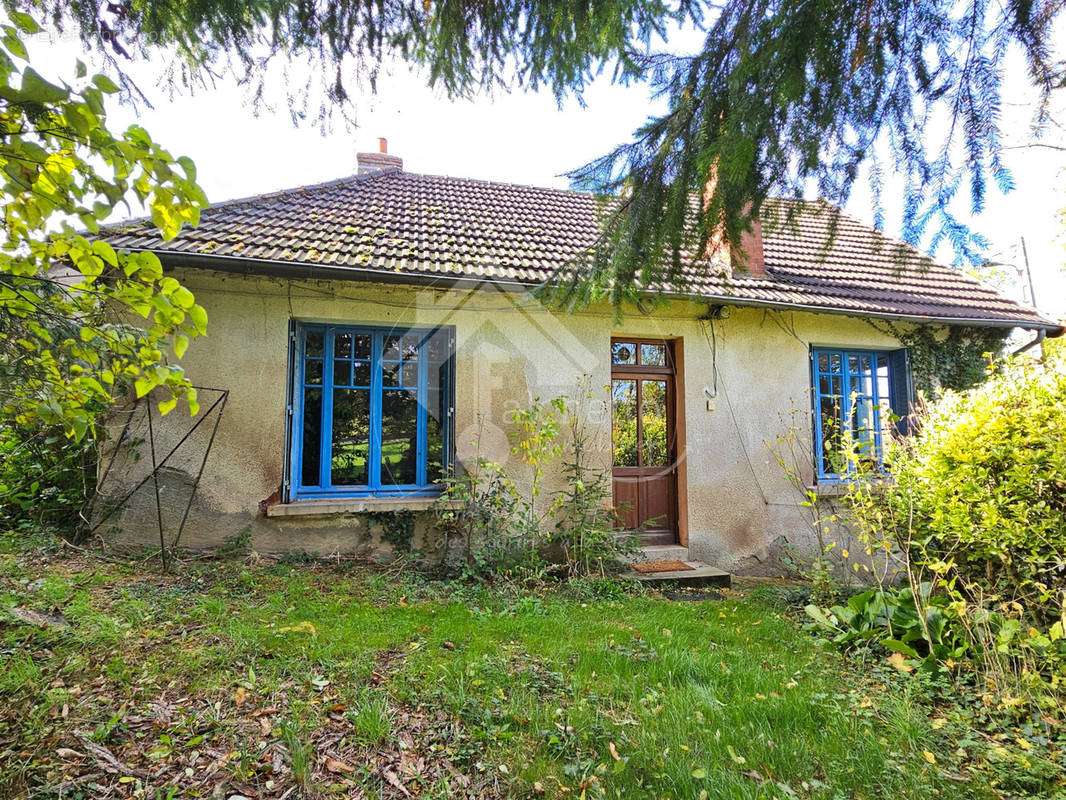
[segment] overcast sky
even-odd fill
[[[387,137],[389,152],[401,156],[408,171],[477,178],[538,186],[567,187],[563,172],[582,165],[625,140],[656,108],[649,104],[647,86],[613,87],[607,77],[598,80],[584,96],[585,107],[570,99],[560,109],[550,94],[517,93],[454,103],[431,91],[403,65],[379,79],[377,95],[366,94],[355,100],[355,130],[338,121],[328,131],[309,123],[293,124],[279,75],[267,97],[273,108],[252,108],[246,89],[230,79],[191,95],[174,94],[158,86],[159,63],[133,65],[131,70],[155,108],[109,108],[113,128],[137,121],[176,155],[188,155],[197,163],[199,180],[212,202],[328,180],[354,173],[356,152],[377,149],[377,136]],[[1018,188],[1005,198],[991,190],[987,210],[971,223],[993,242],[987,256],[1022,269],[1021,238],[1025,239],[1032,268],[1037,306],[1050,315],[1066,316],[1066,255],[1060,211],[1065,205],[1066,153],[1048,148],[1011,149],[1005,156]],[[1003,120],[1008,145],[1030,143],[1031,98],[1020,69],[1012,69]],[[86,58],[76,40],[37,37],[30,44],[31,56],[48,74],[70,77],[76,57]],[[898,234],[900,184],[888,181],[885,194],[888,233]],[[857,217],[872,222],[869,193],[859,188],[846,210]],[[1066,146],[1066,137],[1059,131],[1044,141]],[[935,255],[949,264],[953,253],[945,248]],[[1022,300],[1024,284],[1018,281],[1012,294]],[[1066,102],[1055,103],[1066,124]]]

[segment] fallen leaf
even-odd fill
[[[84,754],[67,747],[61,747],[56,749],[56,754],[62,759],[85,758]]]
[[[906,658],[902,653],[894,652],[887,659],[890,664],[899,671],[907,673],[914,671],[914,667],[906,663]]]
[[[387,782],[395,788],[401,791],[405,796],[410,797],[411,795],[410,791],[406,788],[395,772],[385,768],[382,773]]]
[[[707,770],[703,768],[697,768],[691,771],[692,777],[698,780],[701,780],[707,777]]]
[[[615,761],[622,761],[617,751],[615,743],[613,741],[609,743],[609,750],[610,754]]]
[[[247,692],[243,686],[237,689],[234,695],[234,701],[235,705],[240,706],[246,701],[247,697]]]
[[[43,613],[32,609],[17,607],[12,607],[7,611],[15,620],[41,628],[66,629],[70,627],[69,623],[62,616]]]
[[[324,764],[327,771],[335,774],[342,773],[350,773],[355,771],[355,767],[337,759],[331,757],[327,757]]]
[[[923,750],[922,752],[925,759],[929,764],[934,765],[937,763],[936,760],[935,755],[931,752],[927,750]]]

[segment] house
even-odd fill
[[[696,269],[684,296],[627,310],[621,319],[606,305],[568,313],[547,310],[530,291],[572,263],[597,239],[598,200],[590,194],[410,173],[383,147],[381,153],[359,154],[357,176],[218,204],[203,213],[200,226],[163,243],[148,223],[132,223],[104,232],[115,248],[154,251],[209,312],[209,335],[195,342],[182,361],[194,385],[228,390],[227,403],[209,452],[178,453],[148,482],[147,459],[130,460],[102,487],[114,497],[143,482],[114,517],[112,533],[121,540],[149,543],[156,537],[156,496],[180,511],[199,469],[204,473],[189,511],[182,544],[208,547],[248,530],[256,551],[348,551],[368,546],[367,512],[418,511],[417,540],[428,543],[440,477],[476,454],[505,465],[520,483],[527,475],[509,445],[510,413],[534,400],[574,394],[582,375],[605,394],[583,402],[626,522],[661,554],[681,554],[740,573],[778,573],[781,547],[812,553],[814,537],[793,483],[788,480],[767,446],[794,427],[804,447],[800,481],[832,496],[842,477],[830,444],[846,426],[876,454],[889,425],[889,409],[905,417],[913,392],[908,355],[899,337],[918,326],[1021,329],[1056,336],[1063,327],[821,203],[802,203],[793,225],[756,225],[744,243],[746,269]],[[177,413],[157,422],[152,445],[163,453],[162,435],[175,439],[189,421]],[[788,209],[778,201],[766,213]]]

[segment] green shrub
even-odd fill
[[[960,624],[958,604],[945,595],[933,595],[931,583],[922,583],[914,592],[910,586],[887,589],[871,589],[850,597],[845,604],[824,609],[810,604],[804,609],[816,626],[828,635],[835,644],[845,647],[874,642],[916,661],[926,670],[937,671],[944,662],[961,659],[966,655],[969,645],[965,630]]]
[[[535,397],[529,408],[512,410],[511,451],[529,471],[529,487],[521,492],[501,466],[476,454],[459,473],[445,478],[445,490],[437,507],[437,527],[444,535],[445,561],[452,541],[461,548],[467,574],[482,576],[491,574],[537,578],[559,569],[548,562],[558,562],[569,578],[617,572],[639,547],[635,535],[618,531],[609,474],[604,465],[595,463],[594,431],[585,418],[580,403],[562,395],[545,403]],[[553,467],[563,486],[546,502],[541,498],[546,472]],[[580,399],[592,400],[595,396],[587,375],[578,381]]]
[[[9,419],[0,424],[0,525],[9,530],[46,526],[57,528],[68,538],[75,539],[81,522],[80,515],[95,490],[97,449],[95,438],[89,436],[79,441],[66,436],[59,428],[43,428],[16,424]]]
[[[1066,659],[1066,485],[1066,348],[1052,346],[1044,363],[1029,361],[1005,364],[982,385],[964,393],[948,392],[920,416],[917,433],[888,449],[889,482],[871,476],[854,482],[847,499],[870,552],[898,559],[910,587],[929,586],[929,602],[919,602],[920,611],[945,600],[959,609],[957,618],[986,672],[987,681],[1002,686],[1008,676],[1053,692],[1066,688],[1062,675]]]
[[[1009,366],[981,386],[964,394],[948,393],[928,411],[918,433],[891,455],[891,472],[896,482],[882,496],[896,522],[894,535],[935,572],[956,575],[963,583],[989,595],[1020,603],[1025,617],[1035,625],[1050,626],[1062,617],[1066,575],[1066,358],[1060,352],[1044,367],[1032,364]]]

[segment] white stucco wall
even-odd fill
[[[606,387],[610,380],[610,338],[625,335],[681,340],[687,444],[681,463],[687,479],[688,540],[691,557],[737,572],[779,573],[775,542],[784,537],[802,551],[811,552],[812,531],[797,506],[798,494],[782,473],[766,445],[797,420],[809,438],[810,408],[808,351],[811,345],[887,348],[899,345],[867,321],[840,316],[730,308],[727,318],[716,321],[718,392],[710,411],[704,389],[713,386],[710,328],[698,319],[708,306],[680,301],[649,315],[630,309],[619,323],[608,308],[569,315],[549,313],[531,298],[486,286],[474,292],[348,282],[291,281],[188,270],[177,274],[209,312],[208,336],[193,342],[182,362],[194,384],[230,389],[230,395],[182,541],[187,546],[214,546],[250,525],[255,549],[261,552],[293,550],[346,551],[361,547],[364,523],[356,517],[267,518],[260,507],[271,498],[277,500],[284,470],[288,319],[373,325],[454,325],[457,337],[455,403],[456,443],[460,458],[469,454],[479,428],[482,455],[510,466],[521,481],[525,471],[507,447],[508,413],[533,399],[574,393],[580,375],[589,374],[595,387]],[[167,532],[175,531],[210,428],[204,424],[161,473]],[[152,543],[158,539],[151,485],[140,491],[105,531],[116,541]],[[145,474],[148,460],[122,457],[103,490],[114,497]],[[157,450],[164,453],[192,423],[181,408],[156,426]],[[585,404],[589,418],[598,425],[604,465],[608,463],[610,421],[604,395]],[[212,395],[200,398],[205,409]]]

